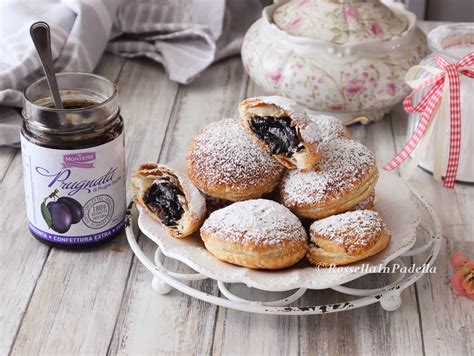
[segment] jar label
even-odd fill
[[[104,240],[112,236],[123,227],[126,207],[124,137],[123,133],[111,141],[102,145],[85,149],[64,150],[42,147],[34,144],[21,135],[21,142],[27,214],[30,228],[34,234],[43,239],[55,243],[77,245],[88,244]]]

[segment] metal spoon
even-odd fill
[[[40,21],[34,23],[30,28],[30,34],[34,43],[42,65],[54,102],[56,109],[64,109],[61,99],[54,70],[54,67],[51,49],[50,28],[46,22]]]

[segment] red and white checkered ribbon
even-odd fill
[[[435,56],[435,61],[439,68],[422,66],[416,66],[410,69],[405,79],[415,90],[405,98],[403,103],[405,111],[409,113],[422,113],[419,123],[411,138],[395,158],[384,167],[387,170],[393,170],[408,158],[417,147],[424,151],[413,156],[412,164],[413,170],[423,155],[434,126],[434,121],[444,113],[449,116],[450,120],[449,158],[445,175],[444,186],[453,189],[459,162],[461,139],[461,117],[460,94],[460,74],[474,78],[474,51],[455,63],[450,63],[439,56]],[[417,105],[413,108],[413,96],[427,87],[431,87],[422,97]],[[415,79],[417,74],[420,70],[427,71],[435,75],[428,77]],[[439,158],[435,157],[435,172],[440,165]],[[435,179],[441,180],[441,175],[434,172]],[[409,170],[406,180],[413,171]],[[438,129],[444,126],[438,125]]]

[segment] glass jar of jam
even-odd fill
[[[59,73],[57,78],[64,109],[56,109],[45,78],[39,79],[27,87],[24,92],[23,125],[21,132],[21,141],[27,214],[29,229],[35,238],[50,245],[77,248],[100,244],[116,236],[123,227],[126,207],[124,142],[124,124],[121,116],[115,84],[105,78],[93,74],[81,73]]]

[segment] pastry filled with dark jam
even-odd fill
[[[303,150],[304,146],[299,139],[297,131],[295,127],[291,125],[291,117],[284,117],[254,116],[250,119],[249,124],[250,128],[254,134],[268,146],[271,153],[277,155],[284,155],[287,157],[292,157],[294,153]]]
[[[150,210],[157,215],[164,225],[169,226],[175,226],[182,217],[184,213],[184,210],[181,202],[185,199],[184,193],[174,184],[168,180],[164,179],[156,180],[148,189],[143,196],[143,200]]]
[[[141,212],[148,214],[152,219],[159,223],[166,234],[175,238],[183,238],[191,235],[199,229],[206,215],[206,202],[204,197],[200,191],[192,184],[186,176],[175,170],[165,165],[161,165],[154,163],[144,163],[139,166],[138,170],[133,173],[131,178],[130,187],[134,195],[133,201],[142,208]]]
[[[313,169],[320,158],[319,145],[319,134],[318,125],[309,116],[305,109],[291,99],[277,96],[263,96],[244,100],[239,105],[240,123],[248,134],[277,161],[288,169],[298,169],[302,171]]]

